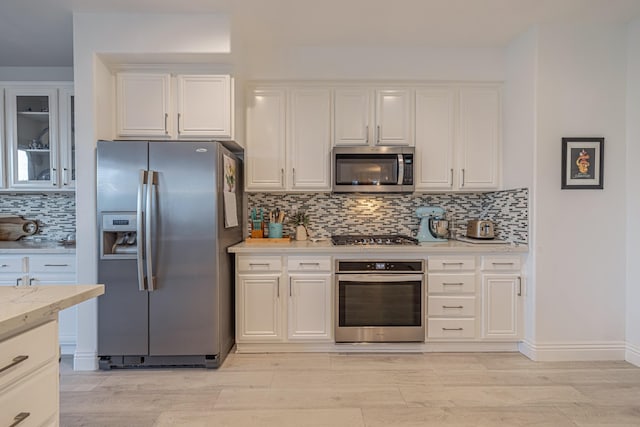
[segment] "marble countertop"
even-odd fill
[[[517,253],[528,253],[528,246],[508,243],[482,244],[475,244],[452,240],[444,242],[423,243],[413,246],[409,245],[389,246],[382,245],[350,246],[334,246],[329,239],[315,242],[309,241],[300,241],[292,240],[287,243],[272,243],[267,239],[260,239],[260,241],[244,241],[228,248],[229,253],[271,253],[278,254],[313,253],[339,254],[382,253],[425,254],[423,255],[436,254]]]
[[[72,246],[64,245],[57,241],[44,240],[39,242],[35,241],[20,240],[16,241],[0,241],[0,254],[40,253],[59,253],[63,254],[67,253],[74,254],[76,251],[75,245]]]
[[[24,330],[44,322],[56,315],[59,311],[100,295],[104,294],[104,285],[58,285],[36,286],[0,286],[0,338],[11,335],[16,332]]]

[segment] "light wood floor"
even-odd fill
[[[61,426],[227,426],[330,427],[434,426],[640,426],[640,369],[625,362],[534,362],[517,353],[340,354],[231,354],[219,370],[177,369],[115,370],[108,372],[72,372],[69,359],[64,358],[61,370]]]

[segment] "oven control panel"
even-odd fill
[[[372,261],[337,261],[336,271],[340,273],[382,272],[391,273],[418,272],[424,272],[424,261],[420,260],[412,261],[381,261],[376,260]]]

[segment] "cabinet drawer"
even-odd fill
[[[24,260],[25,257],[2,257],[0,260],[0,274],[5,273],[21,273],[26,271]]]
[[[520,257],[499,257],[487,256],[482,258],[482,270],[508,270],[512,271],[514,270],[519,271],[521,268],[521,261]]]
[[[273,256],[253,257],[239,256],[237,262],[238,270],[239,272],[274,271],[280,272],[282,269],[282,261],[281,257]]]
[[[331,271],[331,257],[296,257],[288,257],[288,271]]]
[[[76,269],[76,263],[75,256],[31,256],[29,259],[29,267],[30,273],[75,273]]]
[[[0,397],[0,425],[4,426],[17,425],[21,427],[40,426],[56,415],[58,410],[58,367],[56,362],[51,362],[43,369],[34,374],[29,376],[3,391]],[[24,420],[17,424],[21,417]]]
[[[48,361],[57,359],[57,348],[58,326],[57,322],[52,321],[1,342],[0,343],[0,389],[12,382],[19,377],[43,365]]]
[[[471,256],[466,257],[428,257],[428,271],[450,271],[473,270],[475,269],[475,257]]]
[[[475,297],[469,296],[428,296],[428,316],[471,316],[475,315]]]
[[[475,319],[459,319],[428,319],[428,338],[475,338]]]
[[[431,273],[427,275],[428,285],[428,293],[441,293],[445,292],[450,293],[466,293],[475,292],[475,274],[468,273],[464,274],[443,274]]]

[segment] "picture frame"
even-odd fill
[[[562,137],[562,168],[561,189],[603,189],[604,151],[604,137]]]

